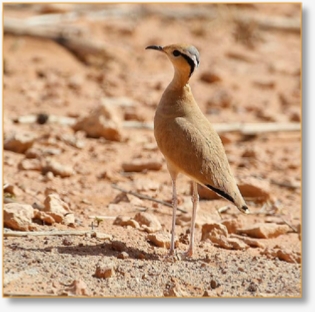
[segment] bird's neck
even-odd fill
[[[186,71],[178,70],[175,69],[173,79],[169,85],[169,88],[175,90],[179,90],[183,88],[188,84],[190,76],[190,72]]]

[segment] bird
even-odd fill
[[[188,249],[182,256],[187,257],[193,257],[195,224],[197,208],[199,203],[198,184],[210,189],[225,199],[231,202],[244,214],[251,213],[241,194],[231,170],[221,139],[210,122],[203,113],[194,98],[189,83],[190,78],[198,67],[200,62],[199,52],[195,46],[187,44],[172,44],[167,46],[150,45],[145,48],[161,52],[167,56],[174,68],[174,76],[162,95],[154,116],[154,135],[159,149],[163,155],[172,181],[172,222],[170,248],[167,256],[174,256],[176,212],[178,204],[176,182],[179,174],[183,174],[192,180],[192,214],[190,232],[190,240]]]

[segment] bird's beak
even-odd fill
[[[163,47],[162,46],[154,45],[149,45],[151,46],[147,46],[146,49],[151,49],[161,51],[163,51]]]

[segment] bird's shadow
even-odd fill
[[[172,257],[169,258],[167,257],[168,251],[165,252],[165,255],[157,254],[154,252],[149,253],[140,249],[128,246],[124,242],[118,241],[109,241],[101,244],[93,245],[82,245],[84,244],[65,246],[50,246],[43,248],[29,248],[21,246],[11,245],[5,247],[14,250],[22,250],[28,252],[36,252],[51,253],[54,248],[59,254],[65,254],[83,256],[100,256],[120,258],[124,259],[119,256],[124,252],[127,253],[127,259],[154,261],[158,260],[168,262],[184,261],[191,262],[197,262],[204,259],[191,258],[187,257],[182,259],[172,260]],[[178,251],[178,255],[182,253],[182,251]]]

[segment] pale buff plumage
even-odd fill
[[[197,206],[199,198],[197,191],[197,183],[206,186],[230,201],[241,211],[245,213],[250,212],[238,188],[232,173],[220,138],[208,120],[201,111],[193,96],[191,89],[188,83],[189,79],[199,64],[199,53],[195,47],[187,45],[170,45],[165,47],[157,46],[150,46],[146,48],[160,51],[166,54],[174,66],[174,75],[173,79],[164,92],[157,108],[154,120],[154,134],[159,148],[166,160],[173,184],[173,211],[172,234],[170,254],[174,253],[175,220],[177,204],[176,183],[177,174],[182,173],[193,179],[193,214],[191,224],[191,234],[190,245],[186,255],[192,256],[193,252],[194,228]]]

